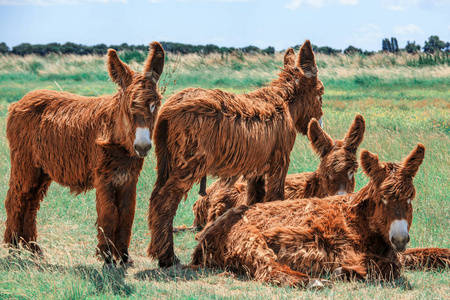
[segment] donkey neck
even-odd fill
[[[260,88],[248,94],[250,96],[254,96],[256,97],[261,96],[265,99],[269,99],[273,101],[280,102],[291,102],[294,98],[296,90],[295,82],[292,75],[286,74],[285,75],[283,71],[279,76],[279,77],[270,82],[269,85]]]

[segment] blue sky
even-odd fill
[[[60,0],[0,0],[0,42],[4,41],[11,47],[23,42],[35,43],[64,42],[68,41],[90,45],[98,43],[115,44],[126,42],[130,44],[146,44],[153,40],[200,44],[213,43],[222,46],[244,47],[250,44],[265,48],[270,45],[279,50],[301,43],[308,38],[315,44],[321,46],[325,45],[343,49],[350,44],[367,50],[380,50],[383,37],[396,36],[402,48],[407,40],[414,40],[423,46],[424,40],[432,34],[437,34],[443,40],[450,41],[450,0],[280,0],[276,1],[256,0]]]

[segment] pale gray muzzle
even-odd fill
[[[136,134],[134,142],[134,149],[136,153],[139,157],[145,157],[152,146],[152,142],[151,142],[149,129],[147,128],[138,127],[136,130]]]
[[[389,234],[389,238],[392,245],[395,250],[401,252],[405,250],[406,246],[410,239],[408,229],[408,224],[406,220],[404,219],[400,219],[402,220],[396,220],[391,223]]]

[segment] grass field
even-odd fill
[[[67,298],[71,299],[92,298],[208,298],[364,298],[383,299],[387,297],[406,299],[417,298],[424,299],[447,298],[450,293],[450,272],[405,272],[404,278],[393,283],[336,282],[330,290],[314,291],[270,286],[231,276],[220,270],[203,270],[196,272],[173,268],[166,270],[159,270],[156,264],[144,255],[150,238],[146,223],[148,201],[155,178],[155,156],[150,152],[140,177],[137,189],[138,202],[130,251],[136,266],[124,272],[103,270],[102,265],[94,256],[96,241],[96,218],[94,191],[74,197],[66,189],[53,183],[38,213],[38,240],[45,252],[44,261],[34,261],[26,252],[12,259],[5,248],[0,248],[0,298]],[[318,55],[319,76],[325,84],[324,111],[324,126],[333,138],[342,138],[357,112],[366,118],[366,135],[361,147],[379,154],[383,161],[400,161],[419,141],[426,145],[426,158],[415,179],[417,194],[413,202],[414,212],[410,247],[423,247],[427,246],[450,247],[450,68],[449,64],[417,67],[413,56],[378,54],[370,57],[324,56]],[[8,148],[5,136],[5,120],[8,104],[17,101],[28,91],[42,88],[68,91],[86,95],[97,95],[115,92],[115,87],[108,78],[103,57],[89,56],[54,56],[44,57],[23,57],[0,56],[0,199],[4,199],[7,191],[10,165]],[[176,91],[189,86],[224,89],[236,92],[246,92],[265,84],[275,77],[281,64],[282,54],[274,56],[228,56],[212,55],[204,57],[191,55],[169,58],[161,84],[166,87],[165,98]],[[304,136],[299,136],[291,156],[290,173],[315,170],[318,162]],[[177,234],[175,240],[176,252],[184,264],[188,262],[196,243],[191,232]],[[192,208],[198,189],[196,186],[178,209],[174,225],[190,225],[193,219]],[[366,183],[367,179],[360,170],[356,176],[358,190]],[[4,231],[5,211],[1,200],[0,209],[0,232]],[[141,65],[131,61],[133,69],[142,69]]]

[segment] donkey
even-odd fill
[[[369,183],[357,193],[321,198],[298,199],[256,204],[252,206],[243,205],[229,210],[204,229],[199,238],[199,243],[193,252],[191,266],[202,266],[226,268],[239,272],[246,272],[256,280],[285,285],[306,285],[311,279],[306,273],[317,276],[331,271],[335,276],[365,278],[375,276],[384,280],[390,280],[399,277],[401,265],[396,253],[404,251],[409,239],[409,230],[412,220],[412,201],[415,195],[413,179],[424,158],[425,148],[422,144],[418,144],[402,163],[380,163],[377,156],[365,150],[361,151],[361,166],[370,179]]]
[[[248,195],[252,202],[260,202],[264,199],[265,189],[264,175],[268,173],[266,201],[284,199],[284,184],[289,162],[289,156],[294,144],[297,130],[305,135],[310,118],[319,119],[322,115],[322,97],[324,90],[323,84],[317,77],[317,68],[310,42],[306,41],[301,48],[297,60],[292,49],[286,51],[284,59],[284,67],[278,77],[267,86],[250,93],[237,95],[219,90],[208,90],[197,88],[186,89],[170,97],[163,106],[156,122],[154,136],[157,161],[157,178],[150,200],[148,224],[152,235],[148,251],[149,256],[158,258],[160,267],[167,267],[179,262],[174,253],[173,246],[173,220],[179,203],[182,197],[187,195],[193,184],[208,174],[224,178],[237,178],[242,175],[249,181]]]
[[[343,140],[333,140],[320,126],[317,120],[313,119],[310,122],[308,128],[308,137],[311,143],[312,148],[320,157],[320,163],[317,171],[287,175],[285,185],[285,199],[292,199],[316,197],[321,198],[338,194],[339,195],[353,192],[355,185],[354,175],[358,167],[356,155],[357,148],[363,140],[365,128],[365,123],[364,119],[361,115],[357,115]],[[218,180],[211,185],[207,191],[207,195],[198,199],[194,205],[193,210],[195,217],[193,227],[199,229],[203,228],[206,224],[215,220],[227,210],[242,205],[253,205],[247,202],[246,192],[247,186],[244,181],[239,181],[230,187],[226,181]]]
[[[46,90],[39,90],[28,93],[19,101],[10,106],[7,122],[7,138],[9,142],[11,163],[10,182],[5,204],[7,215],[4,242],[11,246],[21,245],[39,255],[43,252],[37,244],[36,214],[51,182],[54,181],[69,188],[72,193],[77,194],[95,188],[96,194],[98,241],[97,252],[107,264],[114,263],[113,258],[124,264],[132,263],[128,251],[135,208],[137,180],[145,158],[152,145],[151,136],[162,96],[158,93],[157,82],[163,70],[165,53],[159,42],[152,42],[143,73],[134,72],[120,60],[115,50],[108,50],[108,71],[113,82],[117,84],[118,90],[116,94],[97,97],[86,97],[69,93]]]

